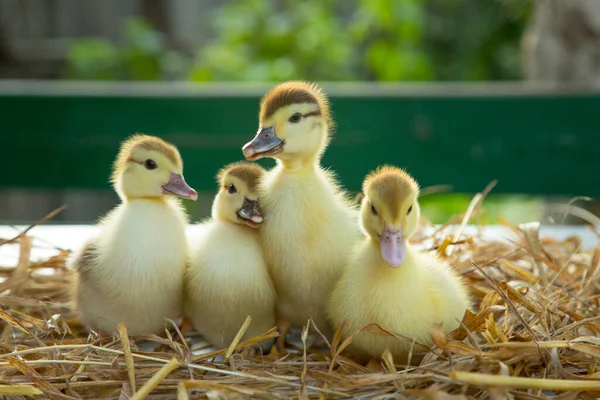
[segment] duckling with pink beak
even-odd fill
[[[382,258],[393,268],[398,268],[403,263],[406,258],[406,239],[403,234],[401,226],[397,229],[392,229],[385,223],[383,233],[379,236]]]
[[[364,180],[360,225],[366,237],[354,248],[348,267],[336,284],[328,303],[328,315],[336,330],[349,321],[342,332],[344,339],[366,325],[375,323],[404,337],[400,338],[367,331],[358,332],[347,349],[350,355],[362,362],[381,357],[389,349],[395,364],[416,363],[423,355],[427,346],[432,346],[431,331],[435,323],[441,323],[446,331],[456,328],[470,304],[468,293],[459,276],[453,268],[434,254],[421,252],[413,247],[408,240],[417,228],[420,216],[418,199],[419,189],[415,180],[407,173],[399,168],[384,166],[370,174]]]

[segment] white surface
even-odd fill
[[[35,226],[28,234],[34,237],[32,255],[32,260],[42,260],[57,254],[56,247],[73,250],[79,247],[98,232],[98,227],[91,225],[49,225]],[[541,227],[541,237],[551,236],[561,240],[572,235],[577,235],[581,237],[584,250],[600,245],[600,238],[584,226],[557,226],[547,225]],[[514,233],[502,226],[491,226],[483,229],[483,240],[506,241],[510,238],[515,239]],[[8,267],[17,265],[19,250],[18,245],[2,245],[0,249],[0,266]],[[0,225],[0,239],[10,239],[26,228],[26,226],[15,226],[15,227]],[[479,227],[467,227],[465,234],[474,234],[478,232]],[[445,232],[450,235],[457,227],[448,227]],[[195,229],[192,225],[191,230]]]

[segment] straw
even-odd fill
[[[530,399],[559,394],[595,398],[600,392],[600,245],[590,249],[583,248],[581,238],[575,236],[560,240],[541,235],[536,222],[518,227],[504,222],[509,231],[508,241],[485,241],[477,235],[468,235],[467,224],[484,214],[483,191],[460,218],[426,235],[420,230],[415,234],[414,243],[426,244],[425,251],[436,252],[462,276],[474,301],[474,308],[465,314],[458,329],[445,333],[440,326],[432,326],[430,343],[390,331],[379,324],[369,324],[361,329],[413,343],[413,353],[427,352],[418,365],[399,365],[389,352],[365,365],[357,363],[348,353],[354,334],[343,336],[344,326],[319,344],[309,336],[323,337],[311,319],[299,333],[290,332],[289,339],[294,345],[286,348],[286,354],[259,354],[251,346],[280,337],[275,327],[262,335],[244,338],[252,320],[248,316],[226,348],[210,348],[196,332],[173,325],[164,335],[129,336],[124,320],[114,336],[98,336],[83,327],[72,304],[70,287],[75,280],[74,271],[64,267],[70,251],[56,250],[56,254],[46,260],[30,261],[33,237],[29,235],[33,226],[13,238],[0,240],[4,246],[21,246],[14,266],[1,266],[0,317],[4,339],[0,344],[0,395],[57,399],[141,398],[156,399],[226,398],[307,399],[389,398],[466,399],[507,398]],[[50,274],[37,274],[42,267]]]
[[[163,379],[167,377],[172,371],[179,367],[179,363],[174,357],[171,360],[154,374],[151,379],[146,382],[131,398],[131,400],[140,400],[144,398],[149,395],[151,391],[157,387]]]
[[[525,389],[555,390],[560,391],[583,390],[600,390],[600,380],[592,381],[570,380],[544,379],[503,376],[475,373],[460,371],[452,371],[449,376],[454,380],[463,383],[486,387],[497,387]]]
[[[126,327],[123,323],[119,323],[117,327],[118,332],[121,340],[122,345],[129,378],[130,388],[132,393],[136,391],[135,366],[131,350],[130,344]]]

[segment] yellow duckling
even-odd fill
[[[248,315],[253,318],[243,338],[258,336],[275,326],[275,291],[263,258],[257,229],[263,221],[262,213],[258,201],[257,184],[264,171],[259,165],[242,162],[228,165],[221,170],[217,177],[220,189],[213,203],[212,212],[212,219],[202,224],[195,237],[190,238],[190,260],[185,276],[185,284],[184,315],[189,318],[194,326],[212,345],[220,348],[228,346],[234,338]],[[273,343],[262,343],[263,351],[268,351]]]
[[[182,162],[178,149],[158,138],[145,135],[134,135],[123,143],[114,166],[112,182],[122,202],[100,222],[100,233],[76,253],[70,264],[79,272],[75,298],[82,321],[92,329],[111,333],[119,322],[124,322],[130,334],[162,333],[167,325],[164,318],[177,319],[181,314],[184,267],[187,260],[187,244],[185,232],[187,217],[175,196],[196,200],[198,195],[185,181],[182,174]]]
[[[412,247],[407,241],[417,228],[420,212],[417,198],[419,189],[413,178],[399,168],[384,166],[367,176],[363,184],[363,197],[361,209],[361,227],[367,236],[356,247],[348,267],[336,285],[328,305],[328,314],[337,329],[346,319],[351,321],[343,334],[347,335],[370,323],[376,323],[386,329],[415,339],[427,345],[432,345],[430,333],[434,323],[442,323],[446,331],[454,329],[470,304],[468,294],[459,277],[452,268],[431,254],[423,253]],[[411,345],[410,341],[376,333],[363,331],[357,334],[347,350],[361,361],[380,357],[388,348],[396,363],[406,363]],[[423,350],[422,346],[416,346],[414,352]]]
[[[278,164],[261,179],[259,187],[261,206],[265,213],[265,220],[259,232],[264,255],[273,278],[278,297],[277,305],[278,323],[281,333],[279,344],[281,346],[289,326],[303,327],[311,317],[322,332],[330,335],[331,330],[325,314],[326,302],[335,282],[347,263],[350,249],[360,237],[360,231],[356,228],[357,212],[339,189],[332,174],[320,167],[320,159],[329,142],[329,129],[332,124],[327,97],[317,85],[301,82],[288,82],[275,86],[261,101],[259,130],[254,139],[243,147],[243,155],[251,161],[266,157],[276,158]]]

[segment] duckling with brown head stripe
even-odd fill
[[[185,273],[184,312],[198,331],[214,346],[220,348],[228,346],[234,338],[247,316],[251,316],[252,320],[242,339],[260,335],[275,326],[275,291],[263,258],[258,234],[263,218],[257,191],[257,184],[265,170],[258,165],[245,162],[228,164],[217,175],[219,190],[213,203],[212,218],[198,225],[189,235],[190,261]],[[271,348],[272,341],[256,345],[265,353]]]
[[[375,322],[387,329],[416,340],[412,361],[407,359],[413,345],[412,341],[366,331],[357,334],[348,348],[349,353],[363,362],[382,356],[386,349],[390,351],[396,363],[417,362],[425,349],[420,344],[430,346],[432,342],[430,333],[434,323],[442,323],[446,331],[456,328],[470,303],[466,288],[452,267],[434,255],[417,251],[407,241],[415,231],[419,220],[418,185],[411,176],[399,168],[386,166],[366,176],[363,186],[364,196],[361,207],[361,225],[366,237],[355,248],[348,267],[336,284],[328,304],[328,315],[334,327],[338,328],[348,319],[350,323],[343,332],[344,338],[362,327]]]
[[[254,139],[243,147],[243,154],[250,162],[266,157],[276,158],[289,166],[300,163],[304,164],[317,162],[329,142],[329,133],[332,126],[332,121],[329,110],[329,103],[324,93],[317,85],[303,82],[288,82],[278,86],[264,96],[261,102],[259,119],[260,123],[258,132]]]
[[[184,181],[182,160],[177,149],[159,138],[146,135],[135,135],[123,142],[115,163],[112,181],[122,202],[99,223],[100,233],[70,258],[69,265],[78,271],[78,279],[74,295],[81,318],[85,325],[94,330],[111,333],[119,322],[124,322],[130,335],[147,334],[162,334],[169,325],[165,318],[176,320],[181,314],[181,295],[183,288],[183,275],[188,253],[185,232],[187,217],[176,197],[197,200],[197,193]]]
[[[301,82],[287,82],[277,86],[263,97],[260,107],[259,129],[254,139],[243,147],[243,154],[249,160],[255,160],[265,157],[275,158],[278,164],[259,181],[259,195],[265,215],[259,234],[266,261],[274,281],[278,295],[277,310],[281,332],[280,345],[290,324],[300,328],[307,324],[308,319],[312,319],[322,331],[331,334],[331,329],[325,316],[326,299],[345,266],[351,249],[361,235],[357,226],[357,211],[339,187],[332,172],[324,170],[320,165],[320,159],[329,142],[332,123],[327,97],[316,84]]]
[[[188,186],[183,177],[183,163],[178,150],[172,145],[157,137],[137,134],[132,136],[123,143],[115,162],[111,179],[116,191],[122,199],[151,198],[157,199],[172,195],[194,200],[198,197],[197,192]]]
[[[258,228],[263,221],[263,218],[258,199],[257,187],[259,178],[264,174],[264,170],[260,165],[241,162],[226,165],[217,175],[217,180],[220,184],[220,188],[213,203],[212,214],[213,218],[220,221],[237,223],[240,222],[251,227]]]

